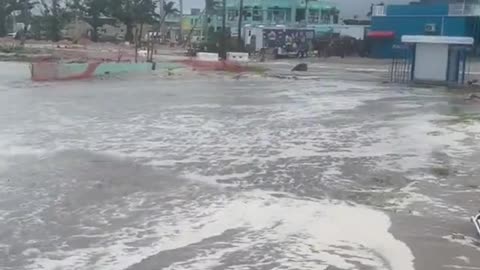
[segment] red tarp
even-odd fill
[[[393,38],[395,36],[394,32],[390,31],[372,31],[367,34],[367,37],[372,38]]]

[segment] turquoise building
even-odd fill
[[[326,30],[323,26],[338,23],[339,17],[339,11],[334,4],[327,1],[318,0],[243,0],[243,5],[242,26],[273,26],[280,25],[290,27],[308,27],[321,32]],[[193,40],[199,40],[203,34],[203,20],[208,20],[208,26],[216,30],[220,29],[222,25],[222,0],[217,0],[219,10],[216,11],[216,15],[211,15],[207,18],[202,14],[193,14],[184,16],[182,22],[182,30],[186,33],[193,32]],[[240,0],[226,0],[226,25],[230,30],[232,36],[238,35],[238,26],[240,11]]]
[[[244,24],[257,25],[275,25],[298,26],[325,24],[337,23],[339,12],[333,4],[322,0],[243,0],[243,20]],[[239,17],[240,0],[227,0],[227,22],[230,24],[238,23]]]

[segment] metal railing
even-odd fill
[[[393,47],[393,55],[391,65],[389,71],[390,81],[394,83],[406,83],[412,80],[413,51],[412,47],[403,45],[398,45]]]
[[[449,4],[449,15],[452,16],[480,16],[480,4],[474,3],[476,4],[462,3],[452,3],[454,4]]]
[[[372,12],[372,16],[386,16],[386,6],[384,5],[376,5],[375,7],[374,5]]]

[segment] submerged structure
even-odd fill
[[[153,60],[153,41],[146,44],[147,50],[140,50],[137,44],[134,52],[132,48],[114,47],[109,47],[101,49],[95,48],[68,46],[56,48],[50,56],[32,61],[30,65],[31,79],[34,81],[59,81],[89,79],[111,75],[147,74],[155,70],[168,69],[179,67],[180,65],[170,62],[165,62],[155,63]]]
[[[87,79],[109,75],[120,74],[145,73],[156,69],[156,64],[148,62],[143,63],[111,62],[106,62],[94,61],[96,62],[80,63],[54,62],[35,62],[31,64],[31,77],[33,81],[50,81],[73,80]]]

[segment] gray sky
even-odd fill
[[[345,18],[349,18],[355,16],[353,15],[358,15],[362,17],[368,12],[371,3],[376,3],[383,2],[380,0],[377,1],[373,0],[330,0],[327,2],[336,3],[338,8],[341,10],[341,17]],[[187,13],[192,7],[203,7],[204,3],[204,0],[184,0],[184,8]],[[412,0],[383,0],[385,4],[392,3],[407,3]]]

